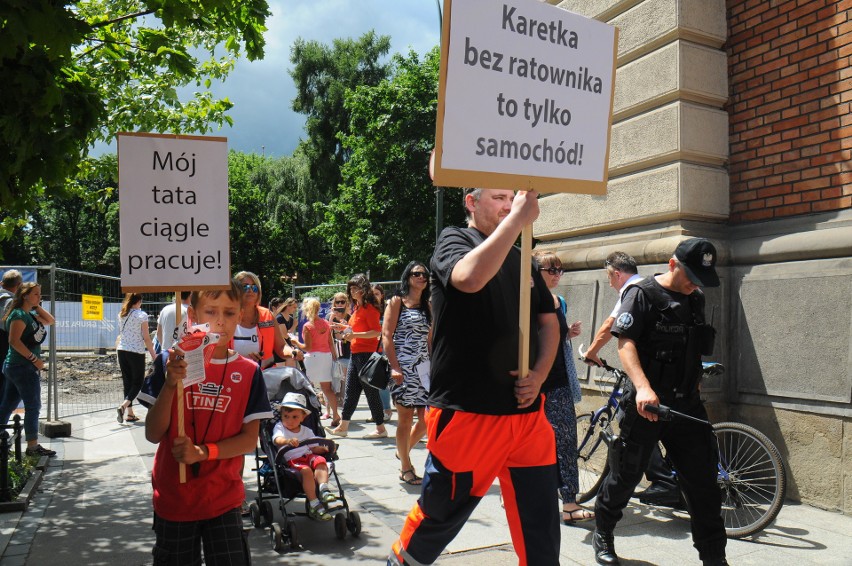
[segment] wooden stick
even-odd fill
[[[181,380],[178,384],[176,393],[177,397],[177,401],[178,437],[185,437],[184,395],[184,387]],[[182,316],[181,301],[181,291],[175,292],[175,305],[176,309],[175,318],[177,328],[180,328]],[[182,485],[187,482],[186,473],[186,465],[183,463],[179,463],[179,481]]]
[[[519,311],[519,352],[518,356],[519,362],[519,378],[525,378],[529,372],[529,351],[530,317],[531,277],[530,267],[532,258],[532,223],[523,228],[521,235],[520,282]]]

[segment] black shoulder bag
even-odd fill
[[[390,365],[387,356],[383,353],[378,352],[382,343],[382,339],[380,335],[376,350],[360,370],[358,376],[363,385],[372,387],[381,390],[386,389],[390,381],[391,371]],[[397,325],[403,308],[402,300],[400,298],[400,308],[397,320]]]

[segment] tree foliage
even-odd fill
[[[229,158],[229,196],[231,243],[231,260],[234,271],[244,270],[253,271],[263,279],[265,301],[275,294],[289,294],[291,283],[282,281],[280,277],[298,275],[298,281],[316,281],[328,277],[332,263],[328,259],[326,247],[320,237],[312,234],[316,188],[310,176],[306,158],[297,151],[294,155],[278,158],[261,157],[255,154],[244,154],[231,151]]]
[[[288,261],[285,269],[290,275],[298,274],[301,281],[312,281],[323,280],[329,276],[335,264],[329,257],[327,246],[322,238],[312,232],[321,216],[317,211],[323,206],[324,196],[311,176],[307,157],[297,149],[293,156],[282,158],[269,162],[254,175],[259,183],[268,187],[267,208],[271,221],[285,230],[286,245],[278,252]]]
[[[343,178],[339,195],[327,206],[324,219],[317,231],[325,237],[335,255],[345,259],[343,270],[352,272],[369,268],[374,279],[395,279],[408,262],[414,259],[426,262],[431,257],[435,238],[435,191],[428,174],[428,160],[434,141],[440,55],[437,46],[420,61],[416,53],[394,56],[392,77],[374,86],[360,86],[347,96],[346,107],[351,114],[348,134],[341,138],[350,155],[342,170]],[[459,199],[449,192],[443,223],[461,218]]]
[[[118,195],[115,189],[117,177],[117,157],[113,154],[103,156],[95,161],[91,174],[76,181],[82,189],[82,193],[42,200],[31,214],[29,224],[23,232],[25,244],[30,253],[27,263],[46,265],[55,263],[64,268],[115,276],[120,276]]]
[[[347,151],[341,142],[340,135],[349,133],[350,121],[349,111],[345,106],[345,94],[359,86],[375,86],[388,76],[389,67],[379,60],[389,52],[391,39],[387,36],[377,36],[371,31],[356,39],[336,39],[331,46],[314,41],[296,40],[291,50],[292,76],[296,85],[297,94],[292,103],[292,109],[307,116],[305,128],[308,137],[300,143],[300,149],[307,158],[311,176],[319,190],[330,197],[335,196],[341,177],[340,169],[348,158]]]
[[[57,2],[53,0],[6,0],[0,4],[0,105],[0,205],[3,212],[1,237],[26,222],[26,217],[40,198],[66,194],[82,188],[65,180],[76,176],[92,142],[112,140],[117,132],[142,130],[178,133],[205,133],[213,126],[231,122],[225,113],[232,105],[227,99],[214,100],[208,90],[212,80],[223,79],[232,68],[236,57],[242,52],[251,60],[263,57],[263,27],[269,12],[267,0],[93,0]],[[191,85],[202,88],[188,101],[179,100],[176,89]]]

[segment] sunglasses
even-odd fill
[[[346,300],[335,300],[334,303],[336,305],[344,305],[346,304]]]
[[[564,271],[562,268],[550,267],[548,268],[540,268],[540,271],[543,271],[548,273],[552,275],[557,275],[557,274],[561,275]]]
[[[259,286],[254,284],[244,284],[243,287],[245,292],[249,292],[250,291],[254,293],[258,293],[259,291]]]
[[[414,272],[416,271],[412,271],[410,274],[411,277],[416,277],[425,279],[428,278],[428,273],[420,271]]]

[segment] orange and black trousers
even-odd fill
[[[554,433],[545,416],[542,402],[538,412],[513,415],[488,415],[434,408],[430,409],[426,417],[429,454],[423,476],[421,496],[407,517],[399,539],[394,543],[388,564],[413,566],[433,563],[458,533],[495,480],[499,478],[512,541],[521,565],[549,566],[559,564],[560,537],[557,498],[557,475]]]

